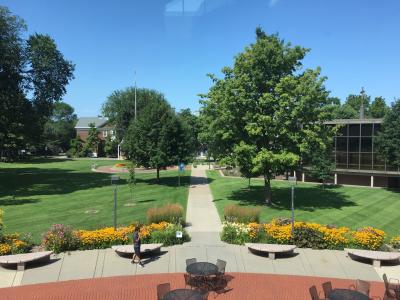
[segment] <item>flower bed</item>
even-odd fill
[[[29,237],[21,237],[19,233],[15,233],[13,234],[3,235],[0,239],[0,255],[5,255],[23,253],[27,252],[31,249],[32,245],[30,241]]]
[[[128,226],[120,227],[116,230],[112,227],[103,228],[95,230],[80,230],[74,231],[68,227],[58,224],[53,226],[44,236],[42,243],[47,250],[51,250],[57,253],[65,251],[81,249],[81,250],[109,248],[113,245],[121,245],[131,243],[135,224]],[[180,224],[174,224],[166,222],[161,222],[140,226],[140,235],[143,243],[162,243],[166,246],[183,243],[190,240],[189,236]],[[176,236],[176,231],[183,231],[183,238],[177,238]]]
[[[243,244],[246,242],[254,242],[284,244],[294,244],[300,247],[319,249],[341,249],[348,247],[375,250],[381,249],[384,244],[385,237],[385,233],[381,230],[370,227],[365,227],[353,232],[349,228],[343,227],[338,228],[326,225],[322,225],[317,223],[295,222],[294,227],[294,236],[292,236],[292,228],[290,223],[282,221],[278,219],[274,219],[269,223],[264,224],[252,223],[245,224],[241,223],[224,222],[221,237],[222,240],[233,244]],[[400,245],[400,236],[397,240],[392,240],[392,244]]]
[[[122,163],[118,163],[113,166],[119,168],[126,167],[126,164]]]
[[[395,249],[400,249],[400,236],[395,236],[397,237],[393,237],[390,242],[390,245]]]

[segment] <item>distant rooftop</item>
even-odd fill
[[[95,127],[97,128],[101,127],[107,123],[108,122],[108,118],[104,117],[83,117],[79,118],[77,123],[75,127],[77,129],[83,129],[90,128],[89,124],[94,123]]]

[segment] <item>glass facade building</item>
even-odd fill
[[[383,171],[384,172],[391,171],[398,172],[399,170],[386,161],[382,159],[377,151],[376,146],[375,139],[381,127],[382,119],[366,119],[362,120],[336,120],[328,123],[329,124],[341,126],[334,138],[334,152],[333,152],[336,169],[342,169]]]
[[[332,183],[337,184],[345,184],[396,188],[400,188],[400,170],[389,162],[382,159],[378,152],[375,140],[381,128],[382,119],[340,119],[327,122],[325,123],[332,126],[340,126],[334,138],[332,158],[335,163],[335,168],[333,176]],[[316,181],[313,178],[308,176],[304,170],[299,172],[303,181]]]

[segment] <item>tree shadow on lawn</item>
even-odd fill
[[[37,203],[41,201],[38,199],[19,199],[15,198],[9,199],[11,198],[6,198],[4,199],[0,199],[0,206],[18,205],[28,204]]]
[[[138,183],[142,183],[150,185],[161,185],[171,187],[177,187],[178,185],[178,176],[164,176],[160,175],[160,180],[156,180],[158,179],[156,177],[152,178],[137,178],[136,181]],[[180,182],[181,186],[189,186],[191,182],[191,179],[193,184],[206,184],[214,180],[209,178],[208,177],[208,181],[204,181],[204,177],[195,177],[186,175],[180,177]]]
[[[76,191],[104,187],[109,186],[111,189],[111,174],[91,172],[77,172],[74,170],[54,168],[45,169],[39,168],[4,168],[0,170],[0,197],[6,197],[8,196],[15,197],[17,204],[19,197],[27,197],[37,195],[47,195],[68,194]],[[126,183],[126,179],[119,179],[118,186]]]
[[[339,209],[343,207],[353,206],[357,206],[358,204],[348,199],[348,196],[340,192],[338,188],[328,188],[322,189],[321,187],[311,186],[303,186],[299,187],[295,187],[295,208],[307,211],[313,211],[317,209],[334,208]],[[264,190],[264,186],[253,186],[249,191],[248,187],[233,191],[228,197],[228,200],[238,201],[240,205],[260,205],[265,206]],[[272,200],[273,204],[272,208],[279,210],[291,210],[291,188],[289,187],[272,187]]]
[[[34,158],[20,160],[16,160],[15,163],[22,164],[35,164],[52,163],[56,163],[68,161],[73,161],[73,159],[69,158],[61,158],[43,157],[32,157]]]

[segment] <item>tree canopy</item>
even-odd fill
[[[187,133],[182,123],[161,93],[153,93],[153,97],[142,109],[136,120],[131,121],[127,131],[124,137],[123,150],[132,161],[140,166],[149,167],[157,169],[157,177],[159,180],[159,169],[176,164],[180,161],[186,162],[190,157],[190,147],[188,144],[189,140],[186,139]]]
[[[134,120],[135,114],[135,90],[132,86],[126,89],[114,91],[107,99],[102,108],[103,115],[109,118],[110,123],[114,124],[116,128],[117,139],[121,142],[132,120]],[[137,105],[137,114],[139,115],[144,107],[155,98],[163,97],[160,93],[152,89],[138,88],[136,92]]]
[[[383,120],[382,126],[375,143],[378,151],[377,152],[381,154],[382,158],[386,160],[391,166],[395,166],[396,168],[400,168],[400,99],[397,99],[392,105],[390,110],[386,114]]]
[[[18,150],[25,148],[30,143],[34,145],[40,143],[43,133],[44,125],[52,113],[54,103],[61,100],[66,91],[66,86],[73,77],[74,65],[69,61],[65,59],[53,40],[48,35],[34,34],[24,39],[25,32],[27,28],[24,21],[10,12],[6,7],[0,6],[0,103],[1,107],[0,126],[0,155],[9,158],[17,155]]]
[[[208,147],[214,157],[218,159],[233,157],[239,153],[238,147],[247,147],[254,150],[252,161],[254,165],[253,171],[258,172],[264,176],[266,203],[272,204],[270,181],[275,174],[294,168],[300,164],[301,160],[317,149],[324,149],[327,141],[331,135],[331,129],[322,123],[331,116],[324,107],[329,104],[328,93],[324,86],[325,78],[320,76],[320,68],[302,70],[302,61],[309,49],[298,46],[294,46],[281,40],[278,35],[268,35],[258,27],[256,33],[256,42],[246,47],[244,51],[236,56],[233,68],[227,67],[222,69],[224,79],[218,79],[214,75],[210,75],[213,85],[207,94],[202,96],[201,118],[204,131],[201,135],[202,139],[207,141]]]

